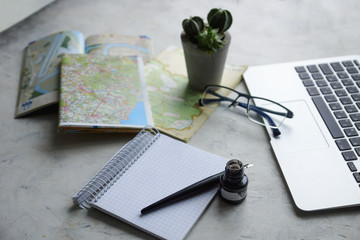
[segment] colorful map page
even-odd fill
[[[181,140],[187,142],[208,118],[215,109],[203,108],[198,105],[198,100],[202,97],[202,92],[195,90],[188,86],[188,81],[184,57],[182,49],[170,46],[157,57],[145,66],[145,73],[149,98],[155,126],[161,131],[171,136]],[[234,88],[239,82],[247,66],[235,66],[227,65],[224,72],[224,76],[222,81],[222,85]]]
[[[19,89],[16,111],[15,116],[19,117],[43,107],[58,102],[59,78],[61,55],[64,53],[82,53],[84,50],[84,39],[81,33],[74,31],[65,31],[57,33],[48,36],[32,42],[25,48],[23,66]]]
[[[78,54],[67,54],[63,56],[61,68],[60,120],[60,129],[69,127],[76,128],[79,130],[109,128],[140,128],[152,123],[151,118],[149,105],[146,96],[145,82],[141,74],[142,64],[138,57],[134,57]]]
[[[145,63],[149,62],[153,57],[153,51],[151,39],[148,37],[143,35],[141,36],[132,36],[116,34],[99,34],[95,35],[92,35],[86,38],[86,48],[85,53],[92,54],[115,55],[123,56],[127,56],[140,55]]]

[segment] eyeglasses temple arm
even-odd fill
[[[282,116],[289,118],[292,118],[293,117],[293,113],[289,110],[286,113],[274,111],[266,108],[260,107],[253,105],[251,106],[252,110],[254,108],[255,110],[255,108],[261,111],[274,114]]]
[[[257,107],[255,106],[251,106],[251,110],[252,110],[265,118],[271,126],[276,126],[276,125],[272,118],[267,114],[261,110]],[[280,135],[281,133],[279,129],[277,128],[271,128],[275,137]],[[238,102],[238,106],[245,108],[247,108],[247,104]]]
[[[215,103],[223,101],[228,101],[233,102],[233,100],[228,98],[223,97],[222,99],[206,99],[204,98],[199,100],[199,105],[201,106],[205,106],[203,105],[207,104]]]
[[[267,120],[271,126],[276,126],[274,122],[270,116],[264,112],[263,111],[263,110],[267,110],[269,112],[273,113],[273,111],[268,110],[268,109],[256,107],[257,106],[251,106],[251,110],[255,111],[256,112],[262,116],[267,119]],[[222,97],[222,99],[200,99],[199,101],[199,105],[202,106],[204,105],[203,102],[209,103],[225,101],[229,101],[233,102],[232,100],[228,98]],[[276,128],[271,128],[273,132],[274,136],[278,136],[282,133]],[[239,102],[236,102],[238,106],[245,108],[247,108],[247,104]],[[278,115],[280,115],[284,116],[284,114],[276,112],[274,112],[274,114],[278,113]]]

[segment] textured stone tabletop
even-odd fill
[[[86,36],[99,33],[117,33],[131,35],[147,35],[152,38],[155,54],[159,53],[171,44],[181,48],[180,36],[182,19],[196,15],[205,16],[212,7],[228,8],[233,14],[234,22],[230,30],[232,37],[228,62],[240,65],[256,65],[360,53],[360,1],[356,0],[304,0],[300,1],[278,0],[263,1],[259,0],[198,1],[182,0],[169,1],[153,0],[108,0],[104,1],[88,0],[58,0],[20,23],[0,34],[0,221],[0,239],[152,239],[149,235],[96,210],[85,211],[73,206],[71,197],[95,174],[116,151],[134,136],[130,134],[57,134],[57,108],[15,120],[14,115],[23,48],[31,41],[60,30],[78,30]],[[360,239],[360,208],[351,208],[309,213],[305,213],[296,209],[271,149],[265,129],[249,121],[245,117],[218,109],[192,138],[189,144],[228,158],[237,158],[246,163],[255,163],[254,167],[247,169],[249,179],[248,198],[240,205],[228,205],[218,197],[213,201],[186,238],[189,239]],[[238,89],[247,91],[243,82]]]

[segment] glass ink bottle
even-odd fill
[[[220,194],[223,199],[228,202],[233,203],[240,203],[245,199],[247,195],[247,191],[248,179],[244,171],[247,165],[243,165],[241,161],[234,159],[228,161],[225,167],[225,172],[220,178]]]

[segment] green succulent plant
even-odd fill
[[[220,48],[224,45],[223,38],[223,34],[219,34],[218,31],[218,29],[207,28],[197,34],[196,38],[198,41],[198,45],[201,49],[205,50],[209,53],[213,52],[217,52],[215,51]]]
[[[188,19],[184,19],[182,23],[183,28],[185,32],[189,37],[192,41],[196,41],[195,38],[195,36],[199,34],[205,27],[205,25],[202,19],[202,18],[195,16],[196,17],[191,17]]]
[[[185,33],[191,42],[198,45],[199,48],[209,53],[210,54],[220,48],[224,46],[224,33],[231,27],[232,23],[232,15],[228,10],[224,10],[219,8],[214,8],[210,10],[207,16],[208,23],[204,23],[203,19],[197,16],[187,19],[183,20],[182,25]]]
[[[207,19],[210,26],[214,29],[219,29],[217,30],[221,33],[223,33],[226,31],[231,27],[232,23],[232,17],[231,13],[227,10],[218,9],[214,8],[208,13]]]

